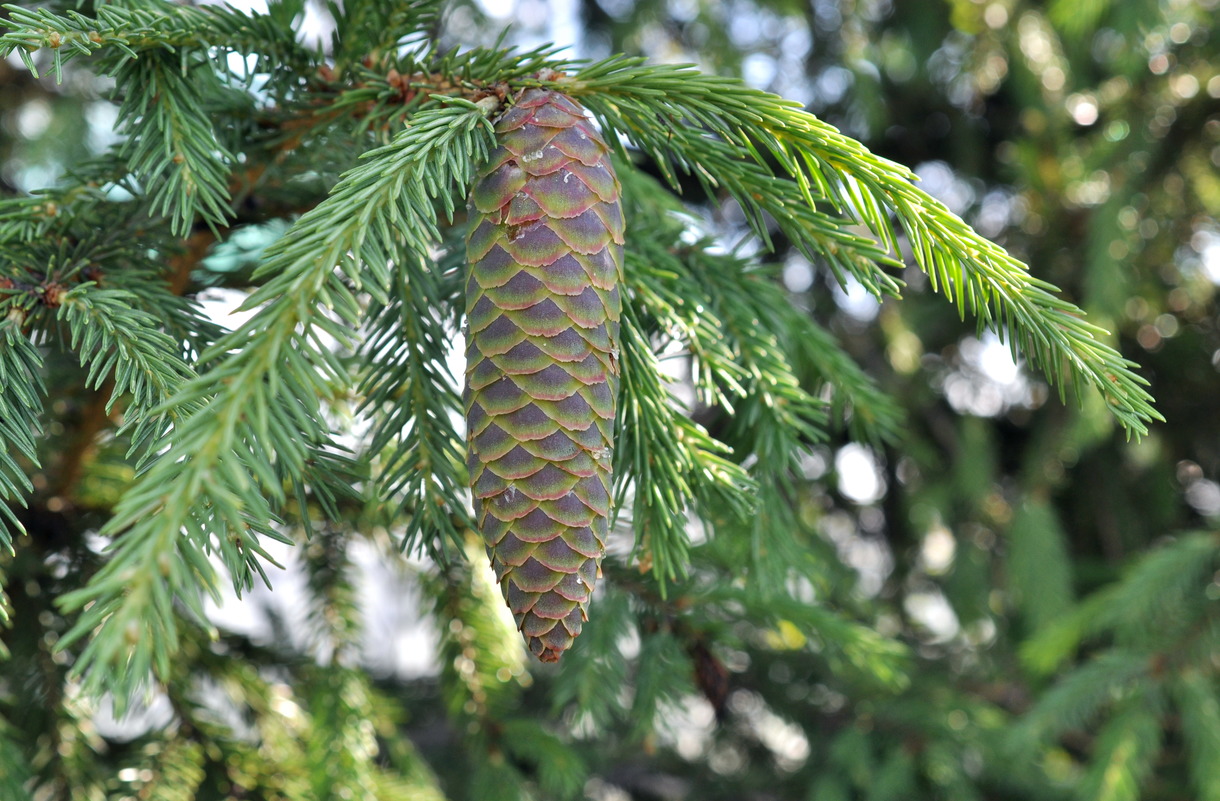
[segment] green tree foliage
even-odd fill
[[[1214,0],[858,2],[584,3],[586,61],[550,48],[511,49],[478,4],[271,1],[267,11],[127,0],[4,8],[0,69],[5,165],[0,192],[0,798],[740,799],[1220,799],[1220,421],[1216,289],[1220,282],[1220,68]],[[468,190],[495,144],[494,122],[512,100],[534,86],[564,92],[585,106],[613,149],[627,225],[614,475],[617,516],[584,633],[556,667],[529,660],[472,527],[459,391]],[[214,320],[213,297],[239,298],[240,316]],[[419,615],[423,625],[404,641],[393,616]],[[320,14],[323,40],[301,34]]]

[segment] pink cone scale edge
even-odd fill
[[[611,461],[619,379],[618,350],[624,232],[619,183],[611,166],[608,147],[575,101],[553,90],[527,89],[495,124],[498,146],[480,172],[470,196],[472,221],[467,244],[465,412],[467,424],[467,460],[478,525],[507,603],[530,650],[543,662],[557,662],[581,631],[604,552],[612,499]]]

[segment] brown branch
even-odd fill
[[[169,269],[167,279],[172,293],[181,296],[188,290],[191,275],[206,256],[211,246],[215,243],[217,236],[212,230],[206,228],[194,232],[185,240],[183,251],[169,258]]]
[[[91,462],[96,452],[98,435],[111,423],[111,416],[106,413],[106,406],[113,391],[114,384],[112,376],[95,390],[91,391],[83,409],[70,445],[61,452],[56,479],[49,487],[48,497],[62,497],[68,495],[76,484],[87,464]]]

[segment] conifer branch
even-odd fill
[[[1041,740],[1056,736],[1069,729],[1088,725],[1120,693],[1126,694],[1146,682],[1150,666],[1147,655],[1128,651],[1114,651],[1100,655],[1069,675],[1041,696],[1037,706],[1028,713],[1010,735],[1015,745],[1028,748]]]
[[[120,398],[130,396],[124,412],[126,421],[119,433],[130,433],[129,455],[138,454],[138,464],[150,458],[161,437],[178,414],[178,410],[152,411],[167,400],[194,372],[182,359],[180,342],[159,330],[160,321],[139,308],[138,295],[117,289],[101,289],[92,284],[84,284],[65,293],[58,309],[58,318],[68,323],[71,346],[88,372],[84,383],[96,390],[108,389],[109,398],[96,416],[99,423],[106,420]],[[92,436],[86,430],[81,436]]]
[[[0,312],[7,316],[0,320],[0,551],[13,552],[13,531],[21,535],[26,531],[9,504],[25,505],[24,495],[34,489],[25,468],[13,456],[22,456],[33,466],[38,466],[37,439],[41,434],[42,397],[46,391],[41,372],[43,358],[21,330],[24,313],[10,304],[5,296],[0,293]]]
[[[677,412],[663,384],[657,358],[630,308],[625,308],[621,328],[622,379],[615,458],[616,506],[622,507],[629,487],[634,483],[633,520],[637,532],[636,543],[642,564],[650,567],[661,582],[678,578],[688,565],[689,534],[685,523],[688,507],[696,498],[709,511],[718,504],[744,518],[753,505],[754,482],[740,465],[726,458],[729,449],[686,416]]]
[[[755,266],[736,257],[709,253],[710,240],[700,240],[689,246],[682,244],[673,228],[663,233],[642,218],[637,228],[639,236],[627,259],[633,273],[642,277],[639,295],[665,328],[676,332],[695,360],[696,388],[702,396],[732,415],[735,427],[754,431],[746,440],[751,444],[737,456],[742,459],[753,453],[761,459],[777,459],[782,466],[801,441],[814,442],[824,439],[825,404],[808,394],[793,372],[792,362],[786,350],[788,336],[778,323],[787,322],[791,302],[769,278],[759,276]]]
[[[311,632],[311,649],[317,659],[324,662],[342,664],[351,657],[358,646],[362,627],[357,592],[352,580],[355,568],[349,554],[349,540],[341,528],[327,524],[315,527],[307,524],[310,510],[302,504],[301,515],[304,530],[308,538],[302,549],[302,558],[306,574],[310,607],[308,616]]]
[[[452,270],[458,281],[444,281],[432,271],[419,271],[412,275],[396,274],[390,301],[373,314],[364,348],[370,366],[358,391],[364,398],[360,411],[372,412],[375,423],[368,449],[385,463],[377,478],[383,487],[381,495],[399,505],[406,514],[406,529],[401,540],[404,551],[424,550],[441,557],[447,541],[462,551],[465,531],[473,524],[467,512],[464,443],[453,422],[461,417],[462,405],[445,361],[454,330],[446,328],[442,310],[457,308],[462,285],[460,271]]]
[[[362,313],[355,292],[363,289],[384,303],[390,286],[389,261],[408,252],[415,260],[398,265],[410,271],[424,270],[424,256],[437,236],[432,199],[453,212],[453,185],[465,185],[474,161],[485,156],[491,134],[485,108],[459,99],[421,111],[413,125],[344,176],[326,201],[304,215],[267,253],[259,274],[270,278],[245,303],[258,313],[202,356],[202,361],[217,360],[216,368],[186,383],[156,411],[187,410],[167,439],[167,447],[122,498],[103,533],[118,538],[111,561],[82,589],[60,599],[66,611],[85,609],[62,646],[95,632],[73,668],[96,691],[109,674],[123,676],[117,685],[107,685],[120,709],[153,673],[165,677],[179,637],[172,604],[179,599],[196,620],[203,620],[198,588],[217,593],[217,576],[207,554],[218,553],[239,593],[250,587],[268,558],[259,541],[263,535],[285,540],[275,529],[273,508],[284,500],[283,480],[303,481],[309,449],[325,447],[329,429],[320,418],[322,401],[347,385],[346,367],[336,358],[334,342],[346,347]]]
[[[206,754],[203,746],[182,737],[175,737],[168,742],[152,762],[149,771],[152,775],[139,792],[151,801],[186,801],[195,797],[206,778]]]
[[[68,323],[71,337],[71,347],[77,352],[82,365],[87,367],[86,385],[96,389],[111,375],[114,379],[114,388],[105,409],[108,414],[122,395],[130,394],[132,405],[128,413],[132,420],[144,424],[157,418],[152,412],[174,394],[184,381],[195,376],[178,354],[180,344],[159,330],[159,321],[146,312],[132,307],[138,301],[135,295],[122,290],[101,288],[87,283],[65,293],[59,306],[58,317]],[[177,410],[165,409],[162,413],[175,414]]]
[[[1079,308],[1055,296],[1056,288],[1030,276],[1025,266],[977,233],[931,196],[914,186],[911,171],[870,153],[865,147],[782,98],[753,89],[736,80],[704,75],[688,66],[645,65],[642,59],[617,57],[583,67],[576,77],[564,81],[565,90],[575,93],[608,125],[630,138],[639,138],[646,151],[662,155],[661,161],[700,163],[694,143],[713,140],[687,131],[697,125],[765,167],[764,153],[779,164],[779,173],[795,181],[806,209],[822,201],[868,225],[886,253],[899,253],[892,214],[905,231],[920,267],[930,276],[934,290],[942,287],[963,314],[970,312],[1003,337],[1011,337],[1063,392],[1067,375],[1100,391],[1117,419],[1132,434],[1143,435],[1148,421],[1161,419],[1144,388],[1148,382],[1130,370],[1135,366],[1103,342],[1109,334],[1084,320]],[[671,141],[654,132],[663,126],[679,132]],[[726,186],[745,207],[757,201],[741,196],[726,181]],[[777,219],[794,219],[793,210],[779,208]],[[811,237],[806,237],[814,251],[828,250]],[[875,290],[882,284],[862,281]]]
[[[691,339],[689,349],[692,356],[715,354],[720,345],[728,351],[726,362],[734,367],[729,372],[716,362],[694,365],[697,389],[724,412],[723,443],[709,436],[706,440],[731,453],[738,472],[747,473],[740,465],[749,464],[749,482],[750,502],[722,490],[738,483],[722,473],[720,487],[711,473],[694,472],[691,477],[693,491],[705,500],[702,518],[725,529],[721,534],[737,533],[744,522],[754,542],[755,563],[764,552],[781,572],[791,566],[780,556],[791,551],[793,527],[779,524],[770,511],[788,505],[780,490],[806,447],[825,438],[826,404],[806,392],[793,370],[788,336],[783,328],[793,306],[780,288],[746,262],[735,257],[707,252],[707,241],[680,247],[678,255],[667,251],[676,245],[676,238],[661,235],[642,219],[643,231],[637,231],[641,254],[628,253],[628,264],[634,275],[646,275],[650,267],[671,273],[679,305],[686,306],[713,329],[713,344]],[[662,549],[674,533],[660,528]],[[656,534],[649,529],[648,549],[656,550]],[[700,325],[688,325],[687,331],[700,332]],[[657,391],[645,384],[640,394]],[[656,291],[636,294],[645,297],[658,295]],[[637,477],[637,486],[651,483]],[[658,578],[672,578],[659,571]]]
[[[1153,767],[1160,748],[1162,733],[1158,694],[1141,688],[1120,700],[1118,713],[1104,725],[1099,732],[1090,766],[1078,788],[1078,798],[1094,801],[1139,801],[1143,796],[1141,787]]]
[[[229,6],[196,7],[149,0],[140,6],[108,4],[97,6],[95,19],[70,10],[61,15],[47,8],[31,9],[5,4],[8,17],[0,25],[10,30],[0,38],[0,55],[16,52],[33,75],[39,75],[31,54],[43,48],[52,51],[54,75],[60,81],[64,65],[73,58],[114,51],[106,66],[111,67],[146,56],[150,51],[184,54],[219,47],[221,60],[228,51],[259,55],[258,71],[270,73],[282,70],[305,71],[313,62],[315,55],[297,43],[291,17],[284,19],[275,14],[247,14]]]
[[[369,722],[373,715],[367,677],[353,668],[334,665],[331,669],[319,672],[307,688],[309,724],[304,744],[304,766],[312,796],[316,798],[375,798],[375,760],[377,748]]]
[[[525,766],[535,778],[541,797],[560,798],[570,798],[575,796],[581,789],[587,770],[577,752],[556,735],[534,721],[521,718],[507,721],[503,726],[501,739],[504,747],[513,762]],[[481,799],[489,797],[485,794],[480,794]]]
[[[903,411],[894,398],[879,387],[877,383],[842,347],[833,333],[817,323],[811,315],[790,304],[782,313],[785,318],[783,329],[788,333],[788,348],[802,386],[821,386],[830,392],[829,411],[830,419],[845,426],[853,438],[878,445],[883,442],[896,442],[900,437]]]
[[[620,714],[620,698],[603,691],[607,686],[622,686],[629,678],[629,665],[620,652],[620,644],[637,632],[628,593],[611,570],[607,570],[606,580],[591,606],[595,612],[582,630],[581,647],[572,649],[563,659],[564,670],[557,676],[552,695],[552,709],[556,712],[570,708],[584,721],[596,729],[611,726]]]
[[[1023,645],[1022,656],[1028,666],[1039,672],[1050,672],[1088,637],[1110,633],[1120,634],[1124,640],[1141,642],[1150,648],[1155,640],[1179,637],[1183,629],[1205,613],[1202,589],[1220,562],[1220,536],[1214,531],[1182,532],[1172,541],[1148,553],[1130,567],[1123,579],[1098,591],[1049,624]]]
[[[18,733],[4,718],[0,716],[0,793],[7,798],[18,799],[27,795],[26,785],[33,771],[17,743]]]
[[[229,212],[228,175],[233,158],[217,137],[205,98],[215,94],[216,74],[210,64],[178,57],[170,53],[152,52],[124,63],[115,74],[116,82],[129,90],[119,110],[119,132],[130,134],[139,130],[140,136],[129,136],[120,147],[118,156],[144,188],[152,214],[169,218],[174,234],[185,237],[199,214],[208,225],[222,226]]]
[[[1220,695],[1213,677],[1209,675],[1206,669],[1185,671],[1173,684],[1172,693],[1180,715],[1190,761],[1190,770],[1200,801],[1220,801],[1220,772],[1215,767],[1220,764]]]
[[[515,718],[521,699],[524,653],[512,620],[502,602],[502,595],[489,569],[478,566],[483,544],[470,535],[463,546],[466,559],[451,561],[424,584],[435,600],[435,612],[440,621],[454,621],[438,628],[440,632],[440,692],[451,722],[472,734],[463,759],[472,798],[524,798],[529,777],[537,780],[544,797],[569,797],[574,789],[572,779],[584,772],[571,749],[532,720]],[[533,747],[520,744],[524,739],[539,743]]]
[[[1073,601],[1072,577],[1066,535],[1055,511],[1048,503],[1030,498],[1025,500],[1017,509],[1008,532],[1008,548],[1007,571],[1010,591],[1028,626],[1035,631],[1062,619]]]
[[[693,175],[714,198],[714,189],[723,188],[740,204],[751,230],[770,249],[772,223],[808,258],[824,261],[842,283],[850,275],[875,294],[898,295],[899,282],[881,270],[882,265],[899,265],[877,241],[849,230],[849,222],[821,211],[803,197],[796,183],[774,175],[767,166],[753,159],[751,151],[705,133],[676,116],[658,119],[654,113],[624,105],[612,95],[607,97],[591,94],[581,98],[604,126],[620,131],[654,160],[673,189],[680,189],[678,174]],[[617,142],[621,156],[626,157],[622,142]]]
[[[909,687],[913,656],[904,644],[879,634],[867,625],[852,620],[842,613],[817,603],[806,603],[781,593],[758,592],[759,588],[734,586],[727,581],[695,589],[701,603],[721,602],[731,599],[741,606],[744,619],[772,621],[776,626],[793,625],[803,638],[808,638],[831,664],[836,673],[850,673],[894,692]],[[759,633],[774,642],[765,631]]]
[[[7,245],[14,243],[29,242],[41,236],[62,210],[61,205],[50,191],[31,196],[0,199],[0,243]]]
[[[451,560],[435,573],[425,577],[422,588],[432,597],[434,614],[438,621],[460,620],[460,625],[439,625],[440,691],[448,714],[455,722],[478,721],[485,730],[492,728],[517,706],[520,696],[520,685],[513,677],[523,674],[525,653],[511,617],[504,606],[501,592],[491,572],[479,564],[484,548],[470,531],[462,545],[463,560]]]
[[[1077,578],[1058,523],[1110,512],[1069,493],[1011,510],[1003,501],[1009,478],[1046,473],[1039,486],[1100,470],[1105,481],[1167,466],[1121,455],[1108,420],[1087,413],[1047,427],[1016,412],[997,429],[981,417],[957,421],[919,386],[904,400],[935,419],[904,432],[899,407],[853,359],[856,347],[878,358],[878,343],[854,337],[851,352],[808,306],[821,292],[791,294],[754,245],[792,249],[844,283],[897,297],[906,252],[959,309],[1023,349],[1061,388],[1095,386],[1131,435],[1158,417],[1140,379],[1071,303],[912,184],[914,177],[786,101],[730,80],[626,58],[574,63],[554,49],[451,48],[438,0],[270,0],[264,13],[162,0],[108,0],[0,11],[0,54],[57,77],[74,68],[112,76],[122,139],[95,160],[73,165],[60,185],[0,203],[0,661],[0,798],[127,796],[176,801],[199,795],[437,801],[446,796],[406,734],[465,756],[458,766],[436,764],[455,799],[604,796],[599,779],[646,796],[641,771],[678,773],[696,797],[766,782],[775,794],[876,798],[1004,796],[1129,801],[1164,792],[1220,801],[1220,697],[1216,685],[1218,532],[1180,530],[1208,512],[1207,450],[1175,439],[1180,480],[1117,502],[1113,516],[1134,551],[1140,535],[1119,517],[1151,505],[1166,541],[1077,603]],[[618,394],[615,448],[577,444],[602,472],[611,453],[620,522],[607,541],[591,527],[605,569],[581,640],[559,668],[532,671],[472,529],[452,359],[462,334],[464,287],[481,286],[507,322],[545,346],[561,339],[518,324],[554,313],[527,290],[544,285],[558,317],[599,336],[599,443]],[[373,675],[361,630],[357,541],[371,525],[388,561],[417,575],[388,542],[432,559],[422,581],[438,638],[438,676]],[[537,241],[510,255],[528,269],[512,288],[462,245],[468,231],[528,216],[531,197],[579,266],[606,279],[569,296],[545,284],[565,268],[527,264]],[[268,572],[270,538],[302,548],[304,637],[294,610],[266,609],[273,642],[212,629],[203,604],[229,584],[242,596]],[[1095,129],[1051,102],[1049,124],[1080,128],[1064,155],[1114,178],[1129,169],[1105,154],[1198,144],[1139,125],[1120,144],[1107,118],[1133,107],[1081,84],[1063,61],[1065,89],[1097,102]],[[593,130],[566,101],[547,102],[580,126],[574,137],[513,150],[513,109],[494,132],[494,114],[542,87],[577,96],[614,146],[585,150]],[[892,447],[884,501],[860,505],[827,469],[831,427]],[[104,692],[120,716],[155,681],[175,716],[121,749],[90,728]],[[1162,186],[1137,202],[1118,190],[1086,226],[1093,262],[1146,230],[1128,214],[1166,210]],[[697,754],[663,736],[667,713],[704,693],[718,725]],[[1179,133],[1204,120],[1207,93],[1172,71],[1144,82],[1132,96],[1172,95]],[[1156,51],[1184,65],[1208,31],[1194,9],[1165,19]],[[215,325],[190,296],[201,285],[251,292],[235,332]],[[332,14],[334,40],[311,50],[296,41],[305,10]],[[469,179],[482,162],[511,188],[482,209]],[[553,574],[598,558],[558,543],[534,560]],[[711,231],[676,196],[692,185],[725,211]],[[519,350],[495,368],[557,395]],[[1032,432],[1036,447],[1013,460],[987,432]],[[1189,321],[1201,300],[1186,281],[1162,318]],[[1207,146],[1178,160],[1184,182],[1203,187]],[[508,447],[557,453],[512,419]],[[992,567],[1006,575],[1012,603],[998,608],[986,582]],[[1057,0],[1021,21],[1063,23],[1071,1]],[[912,337],[945,334],[915,300]],[[961,627],[942,637],[943,610],[916,605],[944,595]],[[575,255],[604,245],[615,274]],[[1023,771],[996,741],[1004,734],[1031,760]],[[539,183],[550,144],[565,173]],[[585,420],[578,400],[538,409]],[[988,548],[986,529],[1008,527],[1007,548]],[[557,120],[535,110],[526,123],[534,136]],[[519,490],[529,465],[494,474]],[[583,326],[580,308],[597,302],[608,314]],[[1173,348],[1199,344],[1200,331],[1186,325]],[[954,450],[955,469],[943,473],[936,444]],[[1139,46],[1118,60],[1148,72]],[[636,532],[635,565],[617,547]],[[43,702],[25,705],[10,689],[27,688]],[[1007,658],[1020,644],[1026,682]],[[625,748],[595,749],[594,731]],[[482,221],[458,210],[469,194]],[[1172,208],[1201,208],[1187,191]],[[411,722],[394,697],[410,694]],[[1086,289],[1108,271],[1085,270]]]
[[[737,362],[747,371],[746,391],[731,412],[734,438],[749,444],[749,454],[756,457],[760,466],[769,471],[781,471],[788,467],[805,446],[824,440],[827,419],[825,403],[806,392],[792,368],[792,362],[784,346],[788,344],[788,333],[781,324],[791,303],[772,279],[732,258],[722,258],[706,252],[707,243],[697,243],[692,252],[692,276],[703,286],[713,308],[724,322],[726,334],[735,341]]]
[[[126,227],[132,222],[127,205],[114,202],[111,190],[139,197],[141,189],[132,181],[127,169],[113,158],[113,148],[109,157],[105,156],[74,166],[60,185],[36,190],[31,196],[0,198],[0,244],[10,247],[40,244],[49,234],[73,231],[80,233],[82,239],[95,239],[113,234],[117,224]]]
[[[328,0],[327,6],[336,23],[332,46],[339,64],[355,64],[366,58],[377,62],[379,56],[391,56],[406,39],[418,39],[429,34],[439,22],[443,9],[443,0],[407,0],[388,5],[378,0],[347,0],[341,6],[333,0]]]
[[[28,10],[9,6],[9,18],[0,22],[11,31],[0,38],[0,54],[17,52],[36,76],[37,70],[30,53],[42,48],[52,51],[55,78],[61,81],[63,64],[74,56],[105,53],[102,68],[114,75],[121,98],[118,131],[130,134],[114,154],[140,185],[138,194],[147,195],[151,214],[168,216],[174,233],[185,237],[198,215],[210,226],[222,225],[229,213],[228,175],[233,158],[214,129],[209,102],[223,94],[222,81],[237,82],[223,59],[230,52],[258,54],[258,62],[250,72],[293,75],[307,68],[314,58],[297,45],[290,20],[277,20],[274,15],[249,15],[227,7],[192,8],[153,2],[154,9],[102,5],[95,20],[70,10],[62,17],[47,9]]]
[[[667,340],[676,341],[690,357],[694,386],[701,401],[724,411],[727,437],[738,463],[750,462],[759,512],[742,514],[749,506],[738,506],[726,517],[714,512],[704,517],[745,536],[736,524],[747,521],[756,566],[771,565],[781,574],[792,566],[794,525],[765,510],[784,508],[789,502],[779,490],[800,454],[811,444],[825,438],[826,404],[804,390],[822,380],[832,387],[845,386],[837,408],[842,415],[849,397],[857,402],[858,429],[879,436],[894,429],[895,408],[832,339],[795,306],[774,278],[748,259],[712,252],[706,239],[686,243],[699,232],[696,223],[651,180],[624,169],[632,239],[627,249],[627,278],[636,308],[647,331],[665,335],[656,343],[662,353],[673,352]],[[645,385],[631,390],[647,396],[652,389]],[[703,478],[693,477],[695,489],[704,486]]]
[[[655,731],[666,726],[666,712],[701,691],[719,714],[725,700],[712,691],[702,677],[716,670],[708,671],[705,660],[709,654],[702,632],[692,631],[689,623],[677,616],[671,624],[655,632],[642,631],[640,652],[632,684],[635,691],[625,715],[630,725],[630,741],[646,743]],[[602,653],[614,653],[625,663],[620,654],[605,648]]]

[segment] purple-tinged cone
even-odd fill
[[[473,219],[468,243],[466,408],[468,465],[479,527],[506,600],[531,651],[543,662],[556,662],[581,631],[601,563],[611,507],[611,461],[619,369],[617,357],[624,228],[619,185],[610,163],[608,147],[575,101],[551,90],[529,89],[496,123],[499,145],[480,174],[470,198]]]

